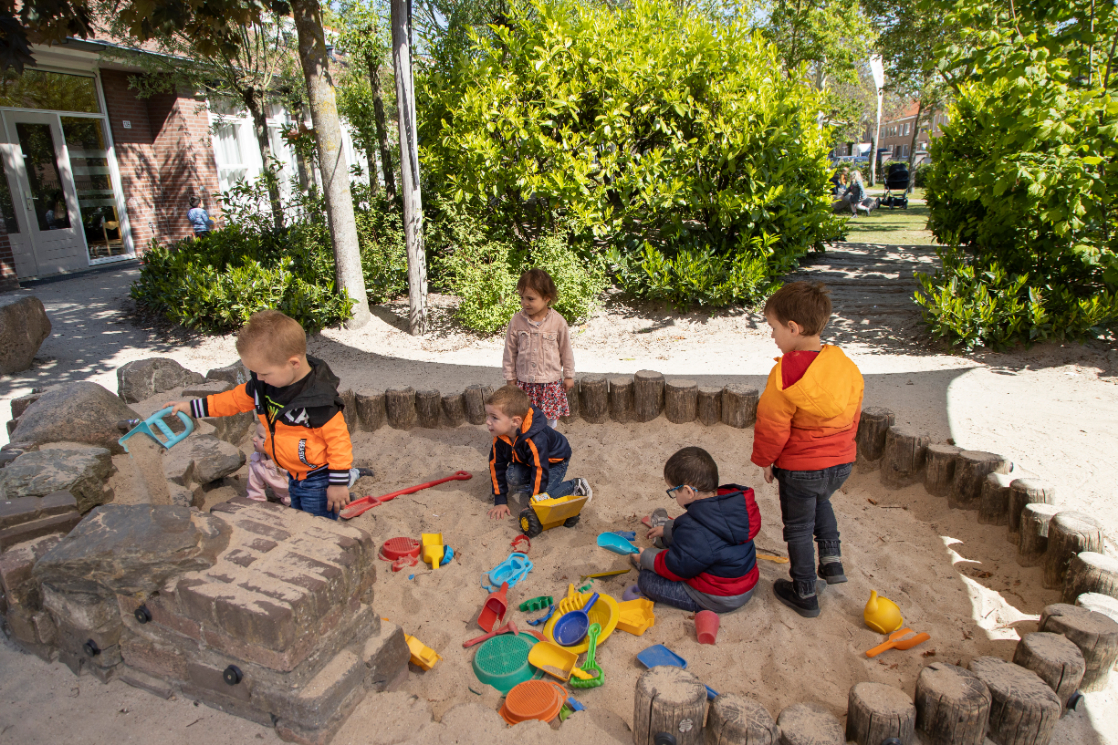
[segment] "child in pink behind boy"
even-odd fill
[[[249,476],[247,490],[247,498],[259,501],[268,501],[267,488],[271,488],[274,498],[285,505],[290,505],[288,486],[289,473],[280,467],[266,454],[265,446],[267,433],[264,425],[258,423],[253,439],[254,452],[249,456]]]

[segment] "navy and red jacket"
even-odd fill
[[[489,463],[495,505],[507,504],[508,490],[506,472],[509,462],[526,465],[530,471],[529,483],[532,497],[548,489],[550,465],[571,458],[572,450],[565,436],[548,426],[546,416],[539,408],[533,405],[523,421],[520,430],[511,437],[507,436],[494,437]]]
[[[756,552],[753,540],[760,528],[761,520],[753,489],[734,484],[719,486],[714,497],[699,500],[687,505],[685,514],[673,519],[669,547],[655,555],[654,572],[670,580],[683,582],[701,593],[717,596],[736,596],[752,590],[758,581],[759,573],[756,562]]]

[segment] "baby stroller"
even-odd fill
[[[894,163],[889,166],[889,170],[885,180],[886,191],[880,202],[880,206],[886,206],[892,209],[896,207],[907,209],[908,203],[907,193],[910,182],[910,176],[906,163]]]

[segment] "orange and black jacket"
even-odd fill
[[[546,415],[538,408],[533,405],[523,422],[519,431],[513,436],[494,437],[490,458],[490,470],[495,505],[507,504],[508,491],[506,472],[509,462],[525,465],[530,471],[530,487],[532,496],[546,490],[549,482],[549,470],[551,465],[571,458],[572,451],[568,441],[563,435],[547,425]]]
[[[352,445],[343,414],[344,404],[337,392],[338,379],[324,362],[308,355],[311,371],[304,379],[284,388],[276,388],[260,382],[252,373],[248,382],[228,391],[191,401],[191,412],[196,417],[221,417],[254,410],[267,431],[265,448],[278,466],[287,470],[298,481],[328,470],[330,486],[347,486],[352,465]],[[301,388],[292,396],[292,388]]]

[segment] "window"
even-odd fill
[[[224,191],[232,187],[239,180],[247,177],[248,170],[244,157],[240,139],[241,125],[236,123],[220,124],[215,128],[216,154],[219,174],[220,188]]]
[[[107,147],[100,119],[80,117],[61,117],[61,123],[69,155],[83,228],[91,259],[121,255],[126,253],[119,218],[116,210],[115,191],[109,164]]]
[[[905,144],[900,146],[900,157],[904,158],[909,156],[909,145]]]
[[[10,69],[0,79],[0,105],[17,108],[45,109],[91,113],[100,113],[93,77],[63,74],[30,68],[26,68],[21,75]]]

